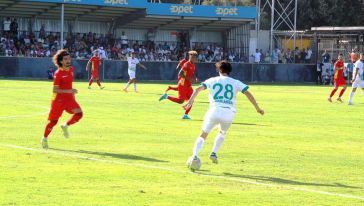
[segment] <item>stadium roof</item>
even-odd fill
[[[363,33],[364,31],[364,27],[359,26],[345,27],[334,27],[328,26],[326,27],[313,27],[311,28],[311,32],[326,33]]]
[[[59,19],[61,15],[61,5],[58,3],[52,3],[34,2],[24,1],[4,0],[0,0],[0,15],[3,16],[28,17],[33,17],[45,19]],[[87,5],[69,4],[65,4],[65,20],[75,20],[75,19],[83,21],[96,21],[100,22],[109,21],[113,19],[113,18],[124,17],[134,12],[138,12],[143,11],[143,9],[124,7],[107,7]]]
[[[92,5],[66,3],[65,6],[65,20],[93,21],[98,22],[110,22],[116,19],[117,27],[130,28],[152,28],[178,30],[186,30],[196,28],[200,30],[222,31],[231,28],[236,27],[245,23],[254,21],[254,19],[248,18],[230,18],[220,17],[216,15],[213,17],[198,17],[178,15],[173,16],[156,13],[152,14],[147,14],[147,8],[126,6],[114,6]],[[56,2],[41,0],[39,2],[36,0],[0,0],[0,16],[7,17],[29,17],[43,19],[60,19],[61,13],[61,4],[56,0],[52,0]]]

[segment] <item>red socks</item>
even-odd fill
[[[345,90],[346,89],[342,89],[340,92],[339,97],[340,97],[344,94]]]
[[[185,111],[185,115],[188,115],[191,109],[192,109],[192,105],[190,108]]]
[[[173,102],[180,104],[182,104],[184,101],[178,98],[168,96],[168,99]]]
[[[330,98],[333,97],[337,90],[337,89],[334,88],[331,92],[330,97]]]
[[[58,120],[52,120],[54,121],[49,121],[45,128],[44,132],[44,136],[46,139],[51,132],[54,126],[57,124]]]
[[[53,128],[58,122],[58,120],[49,120],[45,128],[44,133],[44,137],[47,138],[51,132]],[[83,114],[82,111],[81,113],[77,113],[72,115],[71,117],[67,122],[67,124],[68,126],[73,124],[77,122],[82,118]]]
[[[93,81],[92,77],[89,81],[89,86],[91,86],[93,82]],[[100,80],[96,80],[98,86],[101,87],[101,85]]]
[[[69,120],[67,121],[67,125],[69,126],[76,123],[83,117],[83,113],[81,112],[82,113],[77,113],[73,114]]]
[[[333,97],[337,90],[337,89],[334,88],[331,92],[330,97],[330,98]],[[339,94],[339,98],[340,96],[341,98],[344,93],[346,89],[342,89]]]
[[[180,104],[181,104],[185,101],[184,100],[177,98],[168,96],[168,99],[173,102]],[[190,108],[185,111],[185,115],[188,115],[191,109],[192,109],[192,105]]]

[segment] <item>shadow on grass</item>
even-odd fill
[[[122,154],[103,152],[92,151],[80,150],[69,150],[63,149],[51,148],[51,150],[66,152],[70,152],[82,154],[87,154],[96,155],[104,157],[110,157],[119,159],[134,160],[140,161],[157,162],[161,162],[165,163],[170,161],[161,160],[147,157],[145,157],[127,154]]]
[[[237,178],[248,179],[257,181],[268,182],[277,183],[279,184],[294,185],[313,186],[330,187],[351,188],[349,189],[363,189],[360,187],[346,185],[339,183],[328,184],[309,182],[302,182],[294,180],[285,179],[281,178],[273,177],[260,176],[244,175],[231,174],[231,173],[224,172],[223,175],[224,176],[232,177]]]

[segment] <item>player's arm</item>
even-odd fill
[[[261,109],[257,103],[254,97],[249,91],[246,91],[242,94],[246,94],[245,95],[255,108],[257,112],[261,114],[262,115],[264,115],[264,110]]]
[[[75,89],[59,89],[59,86],[55,85],[53,87],[53,91],[54,93],[63,94],[76,94],[78,91]]]
[[[195,73],[194,72],[193,77],[195,82],[198,83],[198,79]],[[191,82],[192,82],[192,81],[191,80]]]
[[[176,67],[176,70],[180,69],[181,67],[180,63],[178,63]]]
[[[186,78],[186,77],[182,69],[183,68],[181,68],[178,74],[178,76],[180,76],[182,78]]]
[[[360,68],[355,68],[355,77],[354,75],[351,81],[352,83],[356,81],[358,75],[359,69]]]
[[[335,63],[334,69],[335,71],[340,70],[340,67],[337,67]]]
[[[192,95],[187,103],[188,104],[186,104],[182,107],[186,110],[192,107],[193,104],[195,99],[201,91],[205,90],[205,86],[201,85],[199,87],[195,89]]]
[[[175,70],[182,69],[183,64],[187,62],[184,62],[180,61],[177,66],[176,68],[177,69]]]
[[[91,63],[91,59],[90,59],[87,64],[86,67],[86,71],[88,71],[90,63]]]
[[[146,70],[147,69],[143,64],[139,63],[136,65],[139,66]]]
[[[197,78],[195,76],[191,78],[186,77],[185,73],[184,75],[183,67],[179,72],[178,76],[180,76],[180,77],[185,79],[191,82],[192,82]]]

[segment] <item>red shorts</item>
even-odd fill
[[[77,103],[75,99],[69,99],[65,100],[53,100],[51,103],[51,108],[48,116],[48,120],[58,120],[61,116],[63,112],[64,111],[65,111],[70,114],[74,113],[72,111],[72,110],[81,108],[80,107],[78,103]]]
[[[178,98],[186,101],[189,100],[192,95],[193,91],[192,87],[190,85],[189,87],[178,85]]]
[[[91,74],[91,78],[94,79],[99,79],[99,76],[98,72],[92,72]]]
[[[337,78],[339,79],[334,79],[334,85],[337,87],[341,86],[345,86],[346,84],[345,79],[343,78]]]

